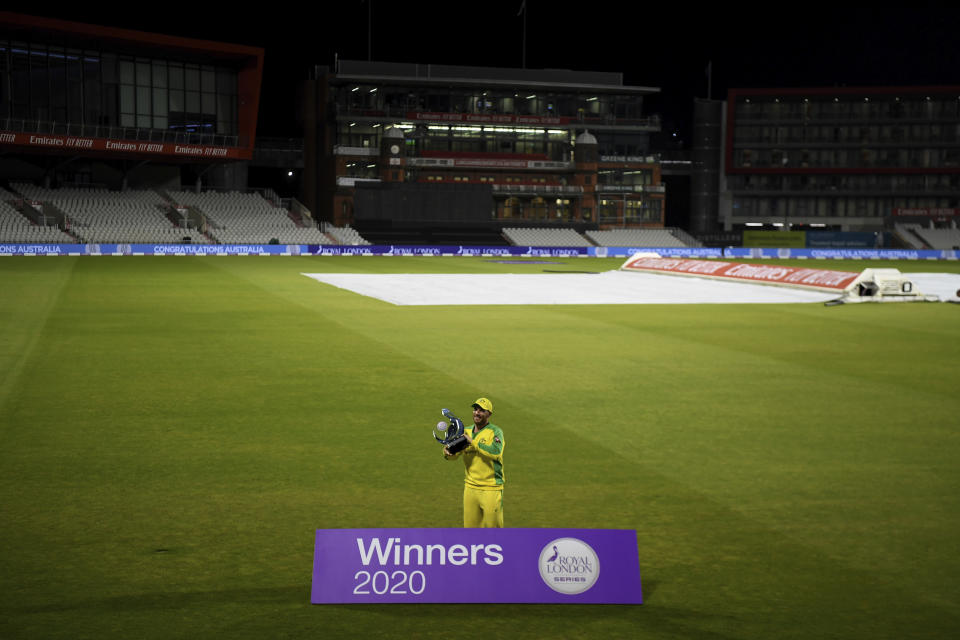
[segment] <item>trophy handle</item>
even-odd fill
[[[450,421],[446,439],[441,440],[435,436],[435,438],[442,444],[449,447],[452,453],[465,448],[466,444],[466,439],[464,435],[465,427],[462,421],[448,409],[443,408],[440,413]]]

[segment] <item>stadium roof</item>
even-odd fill
[[[99,48],[109,48],[131,53],[147,54],[163,52],[167,55],[174,52],[191,60],[225,62],[231,61],[246,62],[256,58],[262,66],[263,48],[173,36],[120,28],[67,21],[53,18],[38,17],[0,11],[0,32],[13,37],[21,37],[27,40],[41,38],[48,41],[51,36],[66,40],[57,43],[73,46],[95,45]]]
[[[553,89],[566,90],[584,90],[615,93],[650,94],[658,93],[661,89],[654,87],[623,85],[623,73],[612,72],[578,71],[562,69],[531,69],[383,62],[371,61],[338,60],[336,78],[360,82],[367,81],[429,85],[433,84],[471,86],[475,85]]]

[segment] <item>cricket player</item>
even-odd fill
[[[444,447],[444,457],[449,460],[462,456],[465,465],[464,508],[464,528],[503,528],[503,488],[504,484],[503,463],[504,438],[501,429],[488,421],[493,412],[492,402],[486,398],[478,398],[473,405],[473,415],[474,427],[464,431],[469,443],[466,448],[455,454],[451,454],[447,447]]]

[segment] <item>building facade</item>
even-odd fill
[[[747,225],[785,228],[809,226],[849,230],[877,231],[889,226],[890,218],[905,210],[920,214],[960,208],[960,87],[911,87],[801,89],[732,89],[726,100],[724,166],[720,198],[720,222],[727,232]]]
[[[47,177],[66,182],[90,181],[90,161],[111,164],[124,174],[146,165],[241,165],[252,157],[255,141],[264,52],[259,48],[0,12],[0,146],[5,160],[20,159],[20,166],[3,166],[8,178],[19,172],[28,179],[31,165]]]
[[[658,89],[624,85],[618,73],[491,68],[343,61],[331,72],[323,69],[305,90],[305,202],[322,217],[339,225],[358,222],[369,216],[372,199],[357,192],[378,186],[383,193],[415,192],[421,204],[393,214],[409,222],[438,220],[437,215],[476,222],[511,224],[584,223],[602,225],[663,226],[665,196],[658,163],[649,150],[649,135],[659,129],[659,119],[643,114],[643,98]],[[444,202],[445,212],[430,211],[431,202]],[[431,200],[431,194],[446,194],[439,200]]]

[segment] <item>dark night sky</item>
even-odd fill
[[[721,98],[732,87],[774,87],[960,84],[960,9],[943,7],[885,8],[835,8],[831,5],[803,4],[781,7],[707,9],[654,7],[645,3],[597,3],[599,13],[592,16],[584,2],[564,10],[559,3],[529,0],[526,34],[527,67],[623,72],[626,84],[661,87],[661,95],[648,101],[647,111],[662,114],[665,130],[688,133],[692,98],[707,96],[706,63],[713,61],[713,98]],[[335,54],[348,59],[367,59],[368,1],[352,0],[335,6],[314,4],[326,14],[307,16],[303,5],[266,3],[255,9],[224,8],[220,17],[194,3],[144,4],[158,11],[148,18],[131,10],[134,5],[65,7],[54,10],[22,3],[6,10],[76,21],[263,47],[266,51],[259,134],[297,136],[293,98],[295,86],[314,64],[332,65]],[[433,2],[400,3],[372,0],[372,56],[374,60],[490,66],[522,66],[523,19],[517,15],[520,1],[473,3]]]

